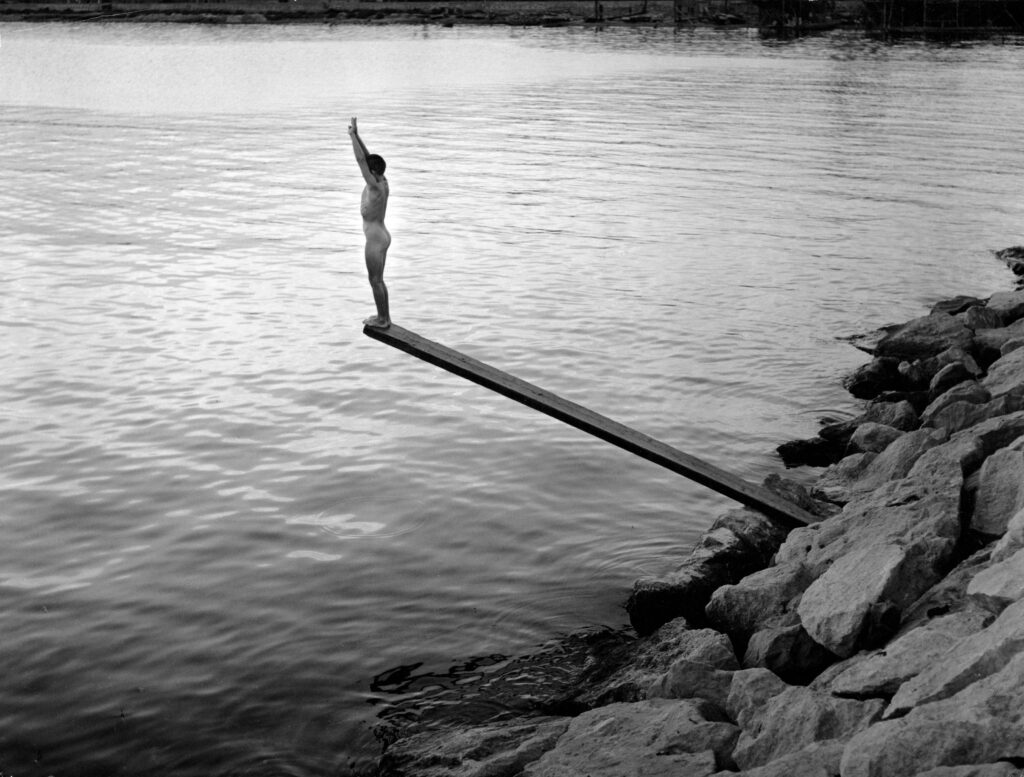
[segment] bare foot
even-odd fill
[[[388,329],[391,325],[391,321],[382,319],[378,316],[373,316],[363,321],[364,326],[380,329]]]

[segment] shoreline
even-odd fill
[[[418,715],[400,707],[380,735],[384,751],[374,773],[383,777],[550,777],[642,775],[646,777],[784,777],[792,774],[855,777],[1018,777],[1024,761],[1024,290],[942,300],[920,317],[850,340],[869,359],[843,382],[865,411],[851,421],[823,426],[817,437],[783,444],[778,451],[787,468],[813,466],[822,470],[810,489],[773,474],[764,485],[819,517],[818,522],[790,531],[747,507],[729,510],[715,520],[688,557],[670,574],[636,581],[626,606],[635,635],[612,631],[570,637],[551,647],[551,666],[540,656],[512,660],[507,677],[520,677],[533,663],[537,682],[526,692],[514,683],[472,694],[477,706],[491,693],[492,708],[505,707],[501,716],[480,722],[457,712],[466,701],[450,695],[442,714]],[[1024,247],[996,252],[1015,275],[1024,275]]]

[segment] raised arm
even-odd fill
[[[361,172],[367,184],[375,187],[379,187],[379,183],[375,176],[370,172],[367,162],[367,157],[369,153],[360,137],[358,133],[356,117],[352,117],[348,130],[352,143],[354,155]]]

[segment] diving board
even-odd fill
[[[387,329],[364,326],[364,334],[557,419],[705,486],[742,504],[757,510],[790,527],[802,526],[816,521],[815,517],[765,488],[747,482],[732,474],[562,397],[396,325],[392,325]]]

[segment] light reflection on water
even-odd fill
[[[323,774],[373,752],[369,679],[387,668],[419,661],[438,670],[463,657],[523,651],[561,631],[625,623],[621,605],[634,578],[666,570],[726,502],[693,485],[362,337],[358,323],[369,311],[356,206],[360,186],[343,131],[357,112],[369,146],[387,156],[392,189],[389,277],[396,321],[754,480],[779,469],[775,444],[815,432],[817,417],[855,412],[838,379],[863,358],[835,338],[916,314],[941,295],[991,292],[1011,282],[987,251],[1021,242],[1021,47],[881,47],[846,35],[773,46],[746,34],[560,30],[3,25],[0,55],[0,272],[2,496],[0,571],[1,650],[0,768],[27,775],[74,764],[95,773]]]

